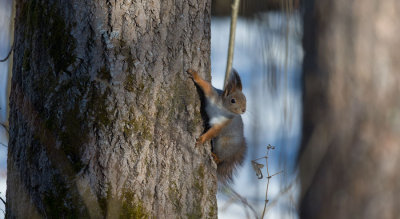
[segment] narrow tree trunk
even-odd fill
[[[400,5],[397,0],[338,1],[306,1],[304,21],[304,47],[306,55],[304,61],[304,118],[302,152],[300,156],[300,170],[302,186],[302,195],[300,212],[301,218],[400,218],[400,176],[399,172],[400,160],[400,73],[400,45],[398,16],[400,12]]]
[[[171,1],[152,0],[148,1],[117,1],[63,0],[58,1],[20,0],[16,5],[15,50],[10,105],[10,138],[8,159],[7,204],[7,218],[47,217],[54,218],[65,217],[122,218],[180,218],[216,218],[216,186],[215,166],[211,159],[209,145],[195,148],[195,139],[203,130],[198,91],[185,72],[189,67],[198,70],[205,77],[210,79],[210,0],[201,0],[194,2],[189,0]]]

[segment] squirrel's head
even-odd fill
[[[241,80],[237,72],[233,69],[230,75],[230,77],[227,83],[223,92],[223,104],[226,109],[235,114],[243,114],[246,110],[246,98],[242,92],[242,85]]]

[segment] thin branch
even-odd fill
[[[232,192],[238,197],[241,202],[251,210],[255,217],[257,216],[255,215],[257,215],[255,210],[247,201],[247,200],[234,190],[232,188]]]
[[[7,127],[2,123],[0,123],[0,127],[1,126],[6,130],[7,134],[8,135],[9,135],[9,131]],[[7,148],[9,146],[3,143],[0,143],[0,145],[1,145]]]
[[[5,207],[6,205],[6,201],[1,197],[0,198],[0,199],[3,203]],[[3,213],[5,216],[5,211],[2,209],[0,209]]]
[[[263,157],[262,157],[252,160],[255,161],[260,160],[261,159],[265,159],[263,158],[267,159],[269,157],[265,156]]]
[[[6,202],[5,201],[1,196],[0,199],[2,201],[5,206],[6,204]]]
[[[277,196],[277,198],[276,198],[270,202],[269,203],[267,210],[268,210],[275,206],[278,202],[279,198],[288,193],[292,188],[295,184],[297,180],[297,176],[296,179],[291,182],[290,184],[280,191],[280,192]]]
[[[0,123],[0,127],[1,126],[5,129],[8,134],[9,134],[9,131],[6,125],[2,123]]]
[[[268,194],[270,179],[270,177],[268,177],[267,180],[267,185],[265,199],[264,207],[263,212],[261,218],[262,219],[264,218],[266,210],[267,205],[269,201],[268,198]]]
[[[263,212],[261,218],[262,219],[264,218],[267,207],[268,201],[269,203],[268,197],[268,193],[270,180],[272,177],[284,172],[283,170],[276,173],[272,175],[269,175],[268,167],[268,163],[267,165],[267,170],[268,174],[267,179],[267,184],[265,200]]]
[[[271,177],[275,176],[284,172],[284,170],[282,170],[270,176]]]
[[[268,161],[270,150],[274,150],[275,148],[276,147],[269,144],[268,143],[267,150],[266,156],[265,156],[261,158],[265,158],[266,168],[267,174],[266,179],[267,177],[267,184],[265,196],[265,199],[263,211],[261,218],[262,219],[264,218],[265,214],[267,211],[267,204],[269,203],[268,196],[269,187],[270,181],[272,177],[284,172],[283,170],[271,175],[270,176]],[[255,160],[262,159],[260,158],[259,158]]]
[[[243,206],[245,209],[246,215],[248,215],[247,209],[250,209],[254,216],[254,218],[257,218],[257,214],[255,210],[252,205],[249,204],[246,198],[243,197],[230,186],[228,185],[224,185],[227,190],[233,194],[230,200],[228,201],[232,203],[235,199],[239,201]],[[223,206],[223,208],[226,208],[228,206]]]
[[[9,57],[14,49],[14,44],[13,44],[10,49],[9,53],[8,54],[5,58],[0,60],[0,62],[4,62],[8,60]]]
[[[269,185],[271,177],[269,173],[268,158],[270,148],[268,146],[267,151],[266,162],[267,178],[267,184],[265,198],[263,213],[262,214],[261,219],[263,219],[265,215],[267,203],[269,202],[268,197]]]
[[[233,60],[234,50],[234,46],[236,27],[237,19],[239,8],[239,4],[240,0],[234,0],[232,7],[231,23],[230,30],[229,42],[228,53],[227,63],[225,76],[224,83],[224,89],[225,87],[225,86],[229,77],[230,72],[231,72]]]
[[[225,202],[223,206],[219,207],[219,210],[223,211],[227,210],[228,207],[235,202],[235,198],[234,197],[230,197],[228,201],[226,203]]]

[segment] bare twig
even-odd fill
[[[270,177],[270,178],[276,175],[280,175],[278,174],[285,172],[282,170],[278,172],[268,177]]]
[[[1,197],[0,198],[0,199],[3,203],[5,207],[6,205],[6,201]],[[3,213],[5,216],[5,211],[2,209],[0,209]]]
[[[253,165],[253,166],[262,167],[263,165],[257,163],[256,160],[265,159],[265,165],[267,173],[266,179],[267,177],[267,183],[265,197],[264,207],[263,212],[261,218],[262,219],[264,218],[267,208],[267,205],[269,201],[268,199],[268,195],[270,180],[273,176],[275,176],[284,172],[283,170],[278,172],[271,175],[270,175],[268,162],[269,154],[270,150],[274,150],[275,148],[276,147],[269,144],[267,147],[267,152],[266,156],[259,158],[256,159],[252,161]],[[262,174],[258,173],[261,171],[260,168],[255,168],[257,177],[258,176],[262,176],[258,178],[261,179],[263,179]]]
[[[0,126],[1,126],[6,130],[7,134],[8,135],[9,135],[9,131],[7,127],[5,126],[7,125],[5,125],[1,123],[0,122]],[[1,143],[0,144],[1,145],[7,148],[9,146],[5,145],[7,144]]]
[[[219,210],[223,211],[227,210],[228,207],[235,202],[235,198],[234,197],[230,197],[228,201],[226,201],[226,202],[223,206],[219,207]]]
[[[11,54],[14,48],[14,44],[13,44],[10,49],[10,50],[8,54],[5,58],[0,60],[0,62],[4,62],[7,61],[7,60]]]
[[[268,176],[267,181],[266,193],[265,198],[264,207],[261,218],[262,219],[264,218],[266,210],[266,207],[269,201],[268,198],[268,194],[270,179]]]
[[[226,84],[229,77],[230,71],[231,73],[233,59],[234,51],[234,46],[236,27],[237,19],[239,8],[239,4],[240,0],[234,0],[232,7],[231,23],[230,30],[229,42],[228,53],[227,63],[225,76],[224,83],[224,88]]]
[[[267,183],[265,199],[263,212],[261,218],[262,219],[264,218],[266,210],[266,207],[269,201],[268,198],[268,194],[270,181],[271,177],[269,173],[268,158],[270,148],[271,149],[268,145],[267,150],[267,155],[265,157],[266,162],[267,178]]]
[[[3,203],[5,206],[6,204],[6,202],[1,196],[0,199]],[[0,192],[0,194],[1,194],[1,193]],[[3,212],[4,212],[4,211],[3,210]]]
[[[8,128],[5,124],[1,123],[0,122],[0,126],[1,126],[5,129],[8,134],[9,134],[9,132]]]
[[[283,196],[284,195],[290,191],[295,184],[297,179],[297,178],[290,183],[290,184],[280,191],[280,192],[277,196],[278,198],[277,198],[276,198],[270,202],[269,203],[269,204],[266,211],[267,211],[277,204],[278,200],[279,200],[279,197]]]
[[[255,161],[262,159],[266,159],[268,157],[266,156],[262,157],[252,160]]]
[[[232,194],[231,198],[226,205],[222,207],[222,209],[227,208],[227,206],[234,202],[235,202],[235,200],[240,202],[243,206],[245,210],[246,215],[249,217],[248,213],[248,209],[250,209],[254,216],[254,218],[257,218],[257,214],[255,210],[252,205],[248,203],[247,199],[243,197],[230,186],[228,185],[224,185],[224,188],[229,192]]]

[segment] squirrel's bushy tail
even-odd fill
[[[217,167],[217,171],[218,181],[224,184],[229,183],[233,181],[233,177],[236,171],[237,167],[241,166],[244,160],[246,153],[246,145],[244,144],[243,146],[239,148],[239,150],[234,156],[219,163]]]

